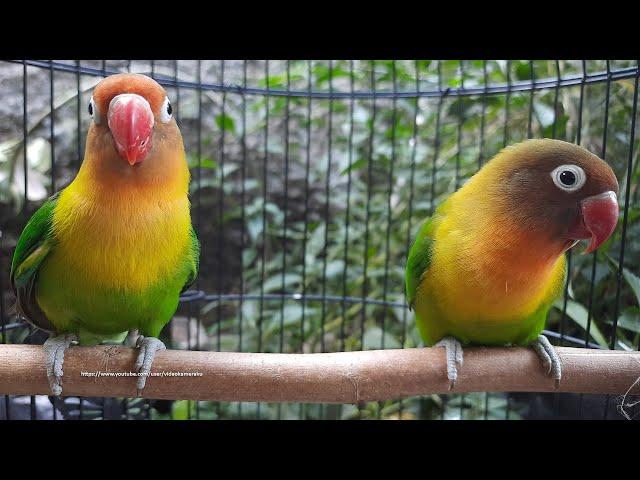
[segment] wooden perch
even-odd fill
[[[203,376],[179,376],[149,377],[142,396],[148,398],[259,402],[352,403],[381,400],[436,393],[449,393],[443,348],[423,348],[315,354],[238,353],[166,350],[157,353],[152,372],[193,372]],[[530,348],[465,348],[463,365],[453,392],[558,392],[624,394],[640,375],[640,352],[607,351],[561,347],[557,349],[562,361],[563,377],[556,391],[552,379],[545,375],[540,361]],[[94,347],[73,347],[67,351],[64,364],[63,396],[136,397],[136,377],[95,377],[81,376],[81,372],[132,372],[137,350],[120,346],[98,346]],[[0,394],[50,394],[45,370],[42,346],[25,345],[0,345]],[[640,394],[640,386],[636,385],[630,394]]]

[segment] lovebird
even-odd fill
[[[505,148],[488,162],[460,188],[448,197],[423,224],[409,253],[406,268],[406,294],[422,339],[427,346],[440,346],[446,349],[447,377],[453,389],[463,358],[462,345],[511,346],[532,346],[541,359],[544,367],[557,386],[561,378],[561,363],[556,351],[542,332],[551,306],[563,291],[567,274],[566,252],[584,238],[591,240],[584,253],[595,251],[614,232],[618,217],[618,182],[613,171],[604,161],[580,146],[552,139],[532,139]]]
[[[166,347],[157,337],[176,311],[181,293],[193,283],[198,273],[200,246],[191,222],[188,189],[190,178],[182,137],[165,90],[154,79],[138,74],[117,74],[105,78],[95,88],[87,110],[92,119],[88,132],[83,162],[74,180],[66,187],[49,198],[31,217],[18,240],[11,267],[11,284],[17,299],[17,313],[33,325],[51,333],[44,345],[47,373],[52,393],[59,396],[62,392],[64,352],[73,344],[92,345],[103,342],[121,342],[126,339],[139,348],[136,364],[138,395],[144,387],[156,352]]]

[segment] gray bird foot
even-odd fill
[[[135,367],[139,375],[137,382],[137,393],[139,397],[144,386],[145,388],[147,378],[150,373],[151,367],[157,351],[166,349],[165,344],[157,338],[153,337],[145,337],[141,334],[137,340],[136,345],[140,350],[135,365]]]
[[[43,346],[45,354],[45,362],[47,375],[51,390],[54,396],[59,396],[62,392],[62,387],[61,382],[63,374],[62,368],[64,361],[64,355],[66,350],[72,345],[78,345],[78,337],[74,334],[69,333],[50,337],[45,341]]]
[[[561,379],[562,374],[561,371],[561,363],[560,358],[555,349],[544,335],[539,335],[537,339],[531,343],[531,345],[536,353],[540,358],[546,371],[547,375],[551,375],[555,382],[555,388],[557,388]]]
[[[136,329],[132,329],[134,330],[129,330],[127,335],[123,343],[125,346],[133,348],[137,346],[137,340],[139,336],[138,330]]]
[[[450,382],[449,390],[453,390],[458,375],[457,370],[457,366],[462,366],[463,362],[463,349],[461,343],[453,337],[449,336],[443,338],[434,345],[434,347],[445,347],[445,351],[447,368],[447,377]]]

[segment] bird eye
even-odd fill
[[[583,169],[576,165],[561,165],[552,171],[551,176],[556,186],[562,190],[572,192],[579,190],[583,186],[586,181],[586,175]]]
[[[93,97],[92,96],[88,105],[88,110],[89,114],[93,119],[96,124],[99,124],[99,120],[100,120],[98,111],[97,110]]]
[[[165,99],[162,105],[160,112],[160,120],[164,123],[165,123],[169,122],[172,117],[173,110],[168,98],[169,97],[165,97]]]

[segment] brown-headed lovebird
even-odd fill
[[[462,344],[493,345],[532,345],[557,384],[561,377],[561,364],[557,352],[542,333],[550,307],[562,293],[567,274],[566,252],[583,238],[590,241],[585,253],[594,251],[610,236],[616,227],[619,209],[617,202],[618,182],[611,168],[602,160],[582,147],[562,141],[536,138],[503,149],[464,185],[445,200],[422,226],[408,256],[406,271],[406,289],[409,306],[415,310],[417,326],[426,345],[445,346],[448,378],[452,388],[463,360]]]

